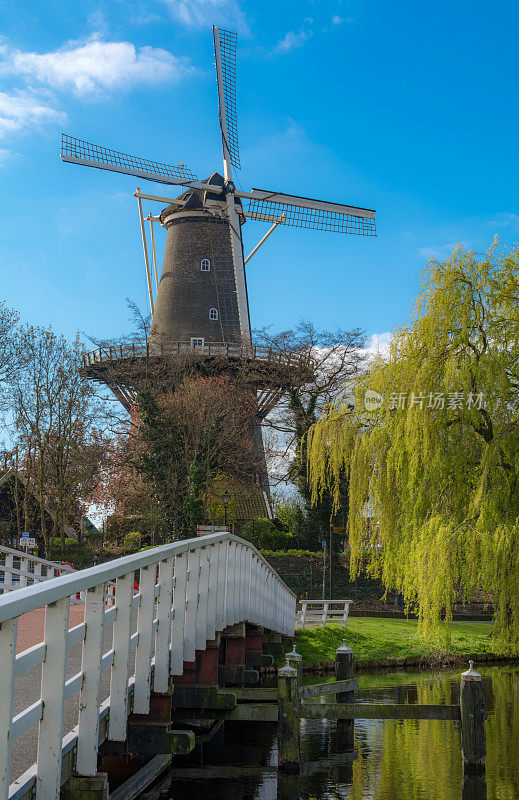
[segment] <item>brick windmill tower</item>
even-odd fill
[[[279,224],[370,236],[375,235],[375,214],[373,210],[253,188],[248,192],[235,188],[231,170],[241,168],[238,144],[236,104],[236,34],[213,26],[214,46],[223,154],[223,174],[216,172],[202,182],[183,164],[172,166],[110,150],[67,135],[62,136],[62,159],[67,162],[118,172],[162,184],[182,186],[185,190],[176,198],[134,192],[138,203],[152,321],[149,343],[142,348],[133,346],[101,349],[85,355],[85,373],[95,380],[106,383],[129,411],[135,401],[136,384],[123,376],[139,374],[139,361],[150,358],[160,359],[188,351],[196,354],[206,374],[222,370],[232,376],[239,364],[247,362],[258,401],[258,411],[252,439],[264,463],[261,422],[290,385],[295,369],[311,372],[308,354],[298,360],[257,348],[252,343],[245,265]],[[266,464],[259,474],[251,477],[251,492],[241,519],[272,515]],[[242,227],[247,219],[271,222],[272,226],[248,256],[244,257]],[[149,215],[152,257],[155,274],[156,298],[154,294],[142,200],[168,204],[158,216]],[[155,247],[154,227],[158,223],[167,231],[162,273],[159,280]]]

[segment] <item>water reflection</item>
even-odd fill
[[[488,751],[486,776],[463,776],[459,723],[430,720],[379,721],[375,720],[355,721],[355,754],[345,752],[336,722],[317,720],[302,721],[302,768],[299,776],[277,774],[276,727],[273,723],[236,723],[223,726],[217,736],[174,767],[160,799],[185,800],[318,800],[489,800],[519,800],[519,669],[507,667],[484,668],[485,687],[489,711],[486,730]],[[459,674],[461,670],[438,673],[400,673],[361,676],[358,700],[406,703],[454,703],[459,699]]]

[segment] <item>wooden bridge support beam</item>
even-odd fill
[[[220,639],[219,633],[215,639],[207,642],[205,650],[195,650],[195,660],[192,662],[184,662],[184,668],[183,675],[179,676],[175,676],[173,681],[174,685],[203,685],[218,686],[218,670]]]
[[[77,775],[70,777],[64,786],[61,792],[61,800],[108,800],[109,793],[108,782],[108,775],[104,772],[100,772],[93,776],[81,776]]]
[[[259,669],[263,667],[271,666],[273,662],[273,656],[263,653],[263,640],[264,628],[247,624],[246,626],[245,647],[245,666],[248,668],[254,668]]]
[[[284,650],[283,638],[281,634],[277,634],[272,632],[269,632],[263,635],[263,653],[272,655],[273,657],[283,654]]]
[[[247,668],[246,648],[247,644],[246,623],[239,623],[225,629],[222,633],[221,638],[218,675],[218,685],[223,686],[243,685],[252,686],[259,682],[259,674],[257,670]]]

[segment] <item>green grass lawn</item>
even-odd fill
[[[346,629],[337,624],[328,624],[323,628],[314,628],[297,631],[295,637],[296,649],[303,657],[303,663],[310,666],[321,662],[333,662],[336,651],[344,639],[352,649],[356,660],[366,665],[375,661],[396,658],[431,659],[440,654],[456,655],[494,653],[492,635],[493,625],[488,623],[474,622],[451,622],[451,645],[443,649],[428,644],[418,637],[417,620],[369,618],[349,618]]]

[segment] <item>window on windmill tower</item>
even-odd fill
[[[204,345],[204,338],[202,337],[191,337],[191,343],[192,347],[203,347]]]
[[[212,320],[218,320],[218,310],[215,308],[211,308],[209,311],[209,319]]]
[[[205,258],[201,260],[201,271],[210,271],[210,260]]]

